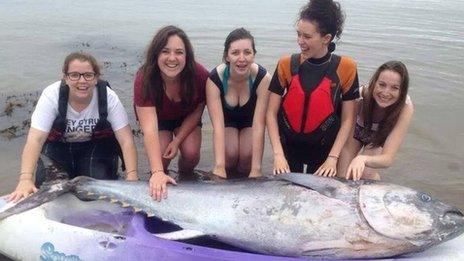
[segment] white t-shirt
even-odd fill
[[[66,119],[67,123],[63,139],[67,142],[83,142],[91,139],[93,129],[99,120],[98,105],[98,97],[97,88],[94,88],[91,102],[87,108],[80,112],[75,111],[68,103]],[[50,85],[44,89],[38,101],[31,118],[31,127],[46,132],[50,132],[54,121],[59,114],[58,109],[59,92],[61,80]],[[128,118],[125,110],[116,93],[107,86],[107,106],[108,115],[107,119],[112,126],[113,132],[118,130],[129,124]]]

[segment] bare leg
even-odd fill
[[[337,176],[341,178],[345,178],[346,176],[346,172],[350,163],[358,154],[361,149],[361,143],[352,136],[354,135],[350,135],[340,153],[337,168],[338,166],[337,172]]]
[[[235,128],[230,127],[226,127],[225,130],[225,163],[226,171],[228,172],[235,173],[237,169],[239,146],[239,133],[237,129]]]
[[[251,126],[246,128],[242,129],[239,134],[239,150],[237,171],[246,176],[248,176],[251,170],[252,158],[253,148],[252,144],[253,144],[252,130]]]
[[[173,134],[171,131],[163,130],[162,131],[158,131],[160,145],[160,149],[161,155],[163,155],[166,149],[169,144],[173,139]],[[168,168],[171,160],[162,157],[162,161],[164,170],[166,171]]]
[[[365,167],[363,174],[362,179],[379,180],[380,180],[380,176],[377,169],[374,169],[369,167]],[[382,153],[382,147],[370,148],[368,148],[364,147],[363,151],[360,153],[363,155],[370,155],[368,156],[378,155]]]
[[[200,154],[201,140],[202,139],[201,132],[201,127],[196,127],[183,141],[179,147],[180,153],[178,164],[179,173],[186,173],[191,174],[199,162],[200,158]]]

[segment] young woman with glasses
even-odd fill
[[[49,174],[46,175],[47,161],[41,159],[41,154],[51,159],[65,169],[71,178],[80,175],[88,176],[99,179],[118,179],[118,157],[122,156],[125,164],[126,180],[137,180],[137,155],[132,134],[127,115],[116,93],[110,89],[107,82],[99,79],[100,75],[100,69],[95,58],[89,54],[81,52],[74,52],[67,56],[64,63],[62,80],[54,83],[44,89],[39,99],[31,118],[31,125],[23,151],[19,176],[19,183],[14,192],[10,194],[9,200],[16,201],[37,191],[37,187],[50,178]]]

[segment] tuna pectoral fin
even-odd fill
[[[7,198],[8,196],[6,195],[1,197],[0,198],[0,216],[1,214],[1,213],[10,208],[16,205],[16,203],[11,202],[7,202]]]
[[[9,216],[23,212],[41,205],[44,203],[51,201],[70,190],[71,186],[67,180],[56,180],[56,181],[43,184],[39,191],[26,198],[19,202],[15,205],[1,212],[0,213],[0,220],[1,220]]]
[[[167,233],[163,233],[155,234],[157,237],[169,240],[183,240],[204,236],[205,234],[199,231],[193,230],[178,230],[180,231],[176,231]]]
[[[309,174],[293,173],[289,173],[287,174],[283,174],[276,176],[279,178],[293,183],[302,186],[309,188],[318,192],[328,197],[334,198],[345,197],[349,194],[351,190],[348,185],[334,178],[329,178],[317,176]]]

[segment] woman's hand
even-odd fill
[[[284,155],[282,154],[277,154],[279,155],[275,155],[274,160],[273,173],[274,175],[278,174],[289,173],[290,171],[290,169],[287,161]]]
[[[216,165],[213,169],[212,173],[215,175],[216,175],[224,179],[227,179],[227,174],[225,168],[225,167],[218,166]]]
[[[163,158],[170,159],[172,159],[177,155],[179,146],[180,145],[178,141],[175,139],[171,141],[166,148],[163,154]]]
[[[15,191],[8,195],[7,200],[9,202],[13,202],[15,203],[22,199],[27,197],[33,193],[37,192],[38,190],[35,186],[33,181],[31,180],[33,179],[27,179],[25,180],[20,180],[20,181],[15,190]]]
[[[360,180],[364,172],[364,171],[366,164],[366,157],[363,155],[358,155],[353,159],[348,167],[346,177],[346,179],[350,179],[351,176],[354,181],[359,180]]]
[[[155,171],[157,172],[153,173],[149,180],[149,192],[151,197],[160,202],[162,198],[167,198],[167,183],[171,183],[172,184],[177,185],[176,181],[171,177],[165,174],[164,171]]]
[[[328,156],[324,163],[320,166],[314,174],[318,176],[331,177],[332,177],[336,176],[337,172],[337,164],[338,158],[334,156]]]

